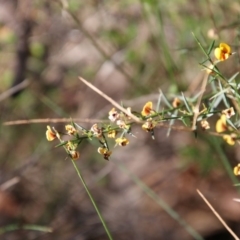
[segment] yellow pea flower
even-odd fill
[[[115,141],[118,145],[123,146],[125,146],[129,144],[129,140],[123,137],[124,138],[117,138]]]
[[[77,133],[77,131],[73,126],[69,124],[70,125],[66,125],[65,128],[69,135],[73,135]]]
[[[80,153],[78,151],[72,150],[73,151],[69,151],[69,153],[70,155],[73,160],[77,160],[80,156]]]
[[[226,115],[224,114],[222,114],[220,118],[216,123],[216,132],[220,133],[225,131],[227,130]]]
[[[235,166],[233,170],[235,176],[236,174],[236,176],[240,175],[240,163],[236,166]]]
[[[109,117],[110,121],[115,122],[118,118],[119,120],[119,116],[120,116],[118,112],[115,108],[112,108],[109,112]]]
[[[236,140],[236,135],[235,134],[232,134],[228,135],[224,135],[223,138],[229,145],[234,145]]]
[[[180,106],[181,102],[181,100],[179,98],[175,97],[172,103],[172,105],[174,108],[178,108]]]
[[[112,130],[108,132],[107,136],[110,138],[115,138],[117,134],[117,131],[116,130]]]
[[[219,47],[215,49],[214,53],[216,58],[221,61],[223,61],[229,58],[229,56],[233,53],[231,52],[231,48],[228,44],[224,43],[220,43]]]
[[[235,115],[235,112],[233,107],[226,109],[222,111],[222,114],[225,114],[227,118],[230,118]]]
[[[142,116],[147,116],[149,115],[153,112],[152,105],[153,107],[153,103],[149,101],[149,102],[146,103],[143,108],[142,113],[141,111]]]
[[[77,145],[70,141],[69,140],[65,146],[66,146],[66,149],[68,153],[73,160],[77,160],[80,156],[80,154],[77,150],[76,152]]]
[[[202,128],[202,130],[205,130],[210,129],[210,125],[208,121],[205,119],[201,121],[200,124]]]
[[[99,127],[97,126],[99,125],[95,124],[91,127],[91,131],[93,132],[94,136],[98,137],[98,138],[102,137],[102,129]]]
[[[112,152],[107,149],[108,148],[103,147],[99,147],[98,149],[98,153],[102,155],[103,155],[103,156],[105,160],[109,160],[109,158],[112,153]]]
[[[142,125],[142,129],[148,132],[154,131],[153,130],[155,126],[154,122],[153,124],[152,118],[150,118]]]
[[[48,141],[54,141],[52,140],[56,139],[57,135],[51,128],[50,126],[47,126],[46,137]]]

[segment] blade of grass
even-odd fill
[[[48,97],[43,95],[41,95],[40,98],[41,101],[54,112],[59,116],[65,117],[68,116],[68,113],[64,111],[62,107],[59,106],[53,101]]]
[[[216,108],[217,108],[220,103],[222,100],[222,95],[218,96],[217,98],[213,99],[213,100],[209,105],[209,112],[211,112]]]
[[[209,61],[213,64],[213,63],[210,57],[209,56],[209,55],[205,50],[201,43],[194,33],[192,31],[192,34],[194,38],[203,52],[206,56]]]
[[[24,225],[13,224],[9,225],[8,225],[0,228],[0,235],[4,234],[4,233],[17,230],[29,230],[45,232],[51,233],[52,232],[52,228],[38,225],[32,225],[28,224]]]
[[[192,113],[192,111],[187,101],[187,100],[184,95],[182,91],[181,95],[182,93],[184,103],[189,113]]]
[[[72,162],[72,163],[84,187],[94,207],[99,217],[100,221],[101,221],[106,233],[107,234],[109,239],[112,240],[113,240],[113,239],[107,226],[98,208],[96,203],[95,203],[94,199],[91,194],[86,184],[82,175],[81,174],[81,173],[76,164],[73,159]]]
[[[168,77],[172,83],[172,84],[176,85],[176,80],[174,76],[174,72],[178,69],[176,64],[175,64],[173,56],[172,58],[172,53],[167,41],[166,36],[164,29],[164,17],[162,13],[163,11],[161,6],[161,3],[157,1],[149,1],[139,0],[143,10],[143,14],[145,18],[153,39],[156,46],[156,53],[157,59],[156,66],[163,65],[163,66],[166,70]],[[154,26],[152,21],[150,21],[154,19],[155,20],[154,24]]]
[[[168,107],[171,108],[172,108],[172,105],[171,104],[163,93],[161,89],[159,89],[159,91],[163,100]]]
[[[176,119],[171,119],[169,125],[168,132],[167,130],[167,135],[165,136],[169,137],[171,132],[171,128],[172,130],[171,126],[174,124],[175,120]],[[176,109],[172,115],[172,117],[177,117],[178,115],[178,110]]]
[[[162,94],[160,91],[157,104],[156,108],[156,112],[159,112],[161,102]]]
[[[237,72],[230,78],[229,78],[228,82],[231,82],[232,81],[238,76],[239,72]]]
[[[223,93],[222,97],[223,95],[223,101],[227,109],[228,108],[230,107],[226,97],[224,93]],[[223,87],[220,80],[218,80],[219,87],[220,91],[223,91]]]
[[[207,53],[209,56],[214,46],[215,42],[215,40],[213,40],[213,41],[209,48],[207,52]]]
[[[221,90],[210,98],[208,99],[211,100],[219,96],[220,94],[221,96],[221,101],[223,98],[223,94],[229,91],[227,90],[229,89],[221,89]]]

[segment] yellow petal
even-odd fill
[[[108,132],[108,137],[111,138],[115,138],[117,134],[117,131],[116,130],[112,130]]]
[[[46,137],[48,141],[53,141],[56,137],[56,133],[52,131],[51,127],[49,126],[47,126]]]
[[[231,52],[231,48],[228,44],[224,43],[220,43],[219,47],[215,49],[214,53],[216,58],[221,61],[223,61],[229,58],[229,57],[232,53]]]
[[[123,137],[124,138],[117,138],[115,141],[118,145],[123,146],[125,146],[129,144],[129,140]]]
[[[220,43],[220,49],[225,53],[231,54],[231,48],[228,44],[224,43]]]
[[[80,153],[77,151],[70,151],[69,154],[70,154],[72,159],[75,160],[76,160],[80,157]]]
[[[223,61],[224,60],[224,56],[222,50],[220,48],[216,48],[214,52],[215,57],[219,60]]]
[[[233,116],[234,114],[235,116],[235,112],[233,107],[226,109],[222,111],[222,114],[225,114],[227,118],[229,118]]]
[[[229,145],[234,145],[235,143],[235,139],[230,135],[224,135],[223,138]]]
[[[99,147],[98,150],[98,154],[99,152],[102,156],[103,154],[104,159],[109,160],[109,158],[111,155],[113,153],[106,148]]]
[[[153,107],[152,101],[151,103],[150,101],[146,103],[143,108],[142,113],[141,111],[142,116],[147,116],[151,114],[152,110],[152,105]]]
[[[226,115],[224,113],[222,116],[221,114],[221,118],[216,122],[216,132],[220,133],[226,131],[227,129],[226,119]]]
[[[240,175],[240,165],[239,163],[236,167],[235,166],[233,170],[234,174],[235,175],[237,176]]]
[[[175,97],[172,103],[172,106],[175,108],[179,107],[181,103],[180,99],[176,97]]]

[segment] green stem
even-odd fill
[[[107,233],[109,239],[112,240],[113,240],[113,239],[104,220],[94,200],[84,180],[80,172],[80,171],[76,165],[73,159],[72,161],[73,165],[83,185],[93,205],[99,217],[100,221],[101,221],[106,233]]]

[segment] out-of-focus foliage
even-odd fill
[[[174,99],[176,93],[183,91],[186,97],[194,97],[199,91],[203,75],[202,66],[197,64],[205,58],[192,34],[193,31],[206,49],[214,39],[217,47],[221,41],[230,44],[236,55],[218,66],[223,74],[231,76],[238,71],[239,23],[239,14],[240,4],[236,1],[161,1],[153,0],[115,1],[109,0],[71,1],[0,0],[0,92],[4,94],[11,88],[17,86],[27,79],[29,84],[20,91],[6,96],[0,95],[1,117],[0,168],[0,228],[14,224],[32,224],[53,227],[52,233],[23,230],[5,233],[0,238],[8,240],[35,239],[100,239],[106,239],[105,233],[94,210],[69,161],[61,149],[47,142],[45,135],[47,123],[6,126],[4,122],[12,120],[67,117],[98,119],[106,118],[112,106],[78,80],[78,76],[82,76],[118,102],[123,101],[124,105],[136,108],[140,111],[147,101],[157,103],[159,87],[169,99]],[[226,159],[233,166],[240,160],[238,147],[230,148],[222,141],[199,133],[197,140],[192,133],[173,130],[168,138],[166,129],[157,129],[154,141],[140,129],[132,128],[137,137],[131,139],[131,145],[115,151],[111,158],[126,164],[127,168],[136,175],[162,198],[204,237],[225,235],[225,230],[215,218],[196,193],[197,188],[201,189],[217,208],[224,219],[232,223],[232,227],[237,234],[240,217],[239,205],[231,200],[237,196],[237,191],[226,173]],[[95,146],[85,143],[81,146],[80,159],[77,163],[102,212],[115,239],[192,239],[183,228],[163,211],[153,200],[148,198],[112,161],[103,161]],[[53,123],[58,131],[64,132],[64,123]],[[85,127],[90,127],[92,123],[82,123]],[[210,125],[214,126],[217,119],[213,119]]]

